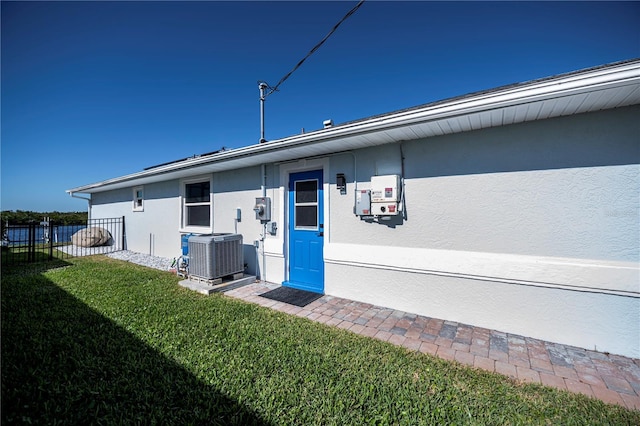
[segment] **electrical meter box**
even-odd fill
[[[271,202],[270,197],[257,197],[255,200],[255,205],[253,209],[255,212],[255,219],[262,221],[267,222],[271,220]]]
[[[399,212],[400,190],[400,175],[385,175],[383,176],[373,176],[371,179],[371,214],[376,215],[397,215]]]
[[[359,216],[368,216],[372,215],[371,211],[370,190],[367,189],[363,190],[358,190],[356,194],[356,199],[355,214]]]
[[[397,175],[386,175],[384,176],[373,176],[371,179],[371,202],[399,202],[399,195],[400,177]]]

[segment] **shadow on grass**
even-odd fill
[[[0,263],[3,268],[10,268],[14,266],[36,262],[40,262],[48,257],[41,249],[30,253],[30,247],[26,246],[20,246],[12,247],[2,246],[0,250]]]
[[[9,277],[16,275],[30,275],[39,274],[47,271],[53,269],[66,267],[71,265],[70,263],[60,258],[46,259],[39,259],[33,263],[29,263],[26,261],[27,257],[27,253],[20,253],[23,259],[19,261],[13,261],[16,259],[11,259],[7,260],[7,255],[2,253],[2,276]]]
[[[23,423],[114,424],[266,424],[262,419],[236,401],[229,399],[219,390],[200,381],[191,373],[76,299],[39,274],[16,274],[2,277],[2,343],[1,347],[2,377],[2,424]]]

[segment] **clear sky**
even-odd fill
[[[70,198],[64,190],[140,171],[145,167],[211,151],[257,144],[260,136],[258,80],[274,85],[358,2],[354,1],[310,2],[1,2],[1,210],[85,211],[87,202]],[[385,2],[369,0],[266,101],[266,140],[272,140],[321,128],[324,119],[333,119],[336,124],[465,94],[640,56],[640,2]]]

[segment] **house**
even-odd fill
[[[125,216],[127,249],[166,257],[180,256],[182,234],[242,233],[246,266],[263,280],[419,314],[630,357],[640,358],[640,58],[458,97],[259,144],[191,158],[68,190],[71,195],[90,194],[89,209],[92,218]],[[257,220],[254,208],[267,198],[266,220]]]

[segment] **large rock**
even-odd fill
[[[109,232],[105,229],[100,227],[90,227],[81,230],[75,233],[71,238],[72,244],[81,247],[92,247],[101,246],[107,244],[111,240],[111,236]]]

